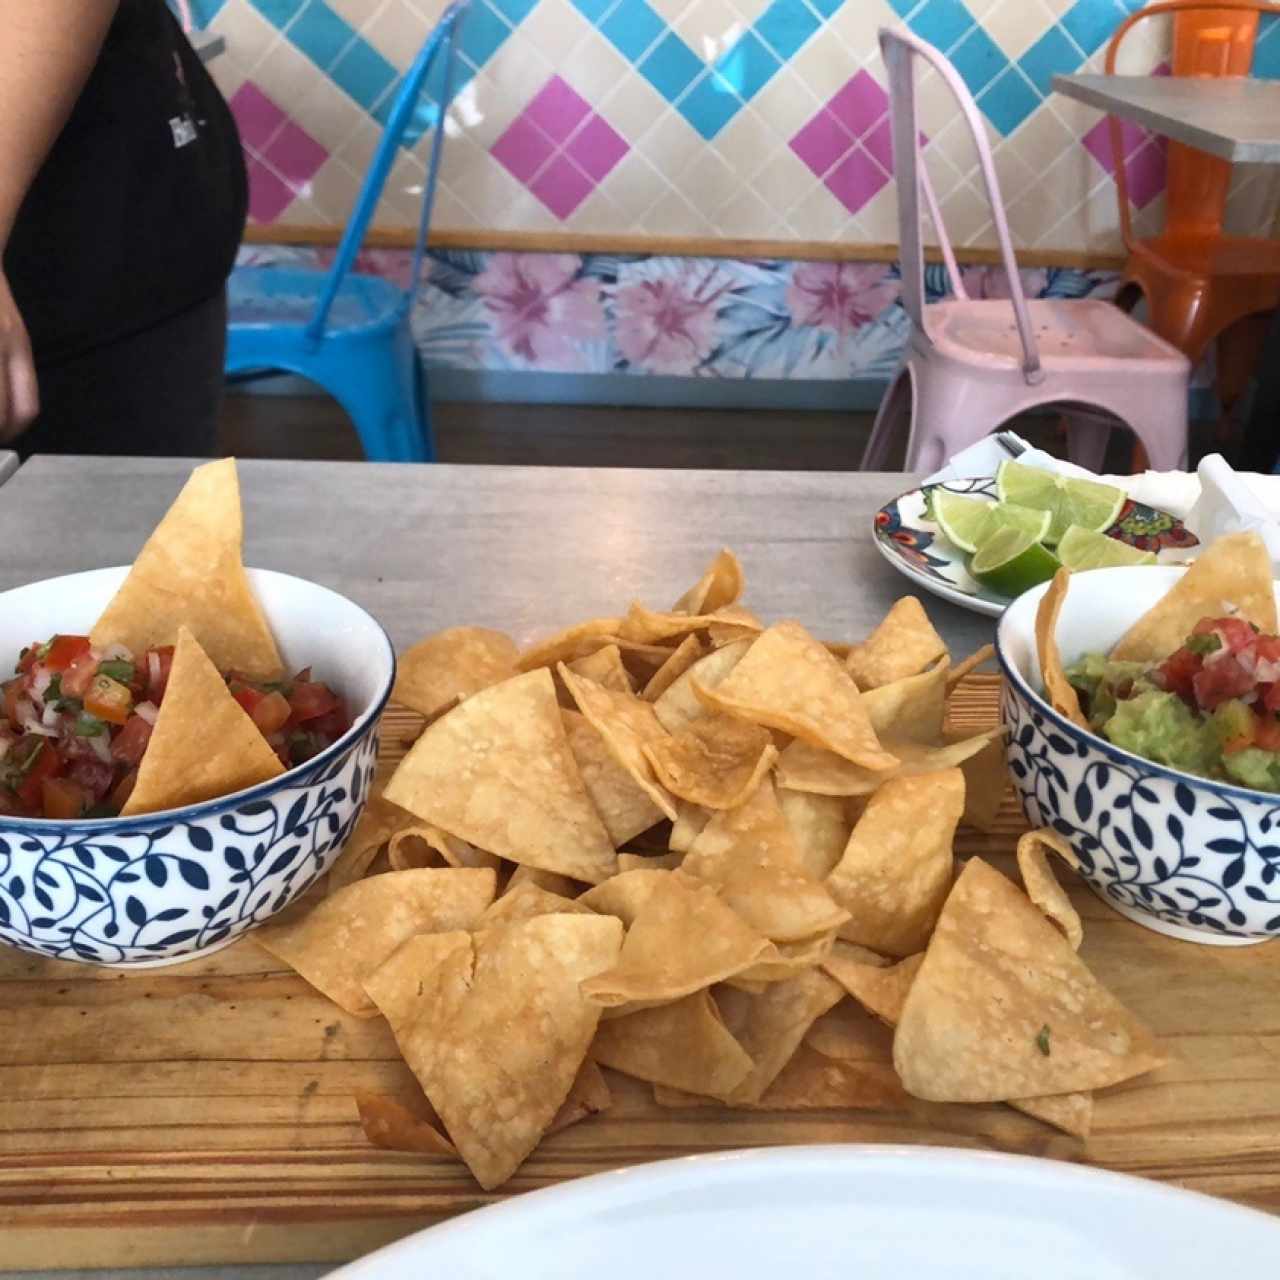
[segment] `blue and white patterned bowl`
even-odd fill
[[[1280,796],[1209,780],[1153,763],[1115,746],[1058,715],[1040,695],[1041,679],[1034,635],[1035,613],[1048,584],[1022,595],[1004,614],[997,630],[996,649],[1005,679],[1001,711],[1010,731],[1007,753],[1010,773],[1029,821],[1054,828],[1071,843],[1086,881],[1099,897],[1129,919],[1177,939],[1221,945],[1245,945],[1280,936]],[[1056,632],[1064,661],[1068,664],[1087,651],[1107,651],[1130,625],[1168,591],[1184,570],[1175,567],[1143,566],[1097,570],[1074,575]]]
[[[0,940],[37,955],[111,966],[154,966],[179,962],[219,949],[272,916],[305,891],[334,862],[365,803],[375,771],[379,719],[394,680],[395,658],[384,629],[363,609],[331,590],[289,575],[251,568],[250,577],[289,668],[307,666],[346,697],[354,724],[340,740],[313,759],[275,779],[210,802],[140,817],[61,822],[0,818]],[[128,573],[128,566],[78,573],[0,593],[0,665],[15,661],[22,646],[57,632],[85,633]]]

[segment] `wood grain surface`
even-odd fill
[[[609,1071],[613,1109],[547,1140],[500,1194],[482,1193],[459,1162],[384,1152],[365,1143],[352,1097],[355,1090],[394,1091],[412,1084],[383,1021],[349,1018],[246,939],[205,961],[144,974],[101,970],[0,951],[0,1269],[348,1259],[436,1220],[530,1189],[613,1168],[692,1152],[814,1142],[906,1142],[1013,1151],[1106,1166],[1280,1211],[1280,968],[1275,945],[1233,949],[1203,947],[1162,937],[1121,919],[1077,882],[1071,892],[1086,921],[1083,954],[1105,983],[1156,1029],[1175,1060],[1160,1073],[1098,1096],[1094,1136],[1082,1143],[1001,1106],[917,1105],[903,1112],[839,1111],[780,1114],[658,1108],[648,1087]],[[1010,793],[993,834],[960,829],[958,853],[982,855],[1009,870],[1014,839],[1025,824]],[[953,722],[978,727],[995,718],[998,680],[969,677],[953,700]],[[388,769],[418,732],[419,717],[392,707],[384,720],[381,761]]]

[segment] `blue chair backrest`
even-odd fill
[[[343,235],[315,313],[307,328],[308,336],[317,340],[323,337],[333,305],[346,275],[353,267],[407,129],[414,116],[425,82],[439,56],[445,59],[437,117],[435,123],[422,201],[407,299],[412,299],[417,291],[436,186],[445,130],[445,116],[451,100],[457,35],[470,0],[458,0],[448,8],[424,44],[404,78],[393,105],[380,142]]]

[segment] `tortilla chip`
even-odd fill
[[[679,872],[631,871],[585,894],[581,901],[594,910],[619,916],[629,926],[616,967],[583,983],[583,994],[594,1003],[610,1009],[633,1003],[669,1003],[742,971],[771,950],[766,939],[743,922],[710,888]]]
[[[889,769],[898,761],[881,748],[856,685],[839,663],[796,622],[782,622],[761,634],[722,682],[709,688],[698,680],[699,666],[691,670],[694,692],[706,706],[787,732],[868,768]]]
[[[705,655],[706,649],[697,635],[691,634],[684,637],[676,648],[670,652],[670,656],[654,674],[644,687],[642,696],[646,701],[655,702],[667,691],[676,680]]]
[[[574,899],[551,892],[532,883],[524,883],[496,899],[485,911],[479,922],[478,928],[488,928],[496,925],[531,919],[544,915],[560,913],[579,914],[593,914],[591,908]]]
[[[747,610],[723,611],[693,615],[672,612],[664,613],[651,610],[639,602],[633,602],[619,630],[621,636],[634,642],[652,644],[672,640],[717,624],[732,625],[744,631],[756,632],[763,629],[761,624],[752,622],[752,616]]]
[[[798,740],[792,742],[780,755],[776,769],[777,780],[781,787],[820,796],[869,797],[890,779],[936,772],[958,766],[985,751],[993,741],[997,742],[1003,762],[1003,731],[997,727],[942,745],[930,745],[887,738],[881,744],[900,760],[892,770],[876,771],[864,769],[832,753]]]
[[[515,867],[503,888],[503,894],[513,893],[522,885],[527,883],[532,884],[551,893],[568,898],[576,898],[581,891],[582,884],[568,877],[523,864]]]
[[[890,1027],[895,1027],[898,1023],[907,994],[924,959],[923,951],[891,965],[881,957],[839,940],[821,966],[826,973],[838,981],[860,1006]]]
[[[429,824],[417,823],[396,832],[391,838],[388,848],[388,859],[393,870],[405,870],[422,867],[489,868],[497,872],[503,867],[501,859]]]
[[[775,942],[799,941],[840,926],[849,917],[821,883],[806,873],[796,842],[778,804],[772,780],[766,777],[742,806],[716,813],[693,843],[682,864],[682,872],[717,885],[725,900],[747,924]]]
[[[517,662],[518,669],[523,672],[546,667],[554,668],[559,662],[570,662],[589,655],[611,642],[621,623],[622,618],[609,617],[588,620],[571,626],[521,653]]]
[[[231,694],[225,681],[188,628],[179,626],[173,661],[166,691],[132,791],[121,811],[121,816],[147,814],[222,797],[281,775],[285,769],[256,725]]]
[[[702,687],[710,689],[726,678],[751,647],[753,640],[743,639],[711,653],[700,659],[674,681],[654,702],[654,711],[659,721],[669,733],[676,733],[692,722],[709,713],[694,692],[693,682],[695,678]]]
[[[378,967],[363,981],[364,991],[395,1033],[408,1028],[418,1016],[421,999],[429,987],[450,1000],[460,999],[466,992],[470,977],[472,958],[472,934],[468,931],[418,933],[408,938]]]
[[[514,642],[504,633],[480,627],[455,627],[429,635],[397,658],[397,672],[392,694],[394,700],[431,718],[481,689],[500,683],[516,674],[518,651]]]
[[[1083,927],[1078,913],[1048,864],[1048,852],[1055,853],[1074,869],[1079,869],[1079,860],[1069,844],[1053,830],[1043,829],[1025,833],[1017,842],[1017,862],[1027,896],[1062,933],[1073,949],[1078,951],[1083,939]]]
[[[730,809],[742,803],[771,768],[778,754],[767,728],[717,712],[694,721],[675,735],[666,735],[644,744],[643,750],[660,784],[680,799],[712,809]]]
[[[658,782],[644,751],[645,746],[665,739],[668,735],[657,719],[652,705],[628,693],[616,692],[577,675],[562,664],[558,667],[559,674],[584,716],[601,736],[610,753],[659,810],[674,821],[677,809],[672,798]]]
[[[1071,572],[1064,567],[1059,569],[1038,605],[1035,622],[1035,636],[1045,696],[1055,711],[1082,728],[1089,729],[1089,723],[1081,709],[1077,692],[1067,678],[1056,637],[1057,621],[1071,582]]]
[[[677,800],[677,817],[673,824],[668,840],[669,848],[674,852],[683,854],[688,852],[696,838],[709,822],[712,815],[711,811],[684,801]]]
[[[1172,589],[1130,628],[1110,652],[1113,660],[1148,662],[1161,661],[1177,650],[1202,617],[1236,613],[1268,635],[1278,631],[1276,602],[1271,561],[1265,543],[1256,531],[1222,535],[1201,552]]]
[[[389,1018],[400,1049],[478,1183],[488,1191],[505,1182],[532,1151],[560,1111],[578,1075],[599,1020],[599,1009],[582,998],[580,984],[614,963],[622,938],[621,922],[607,917],[555,914],[478,931],[430,969],[407,973],[393,990],[370,986],[381,1008],[385,998],[394,1015]]]
[[[362,985],[408,939],[415,935],[473,928],[495,895],[495,876],[491,870],[427,869],[389,873],[353,883],[319,903],[296,922],[282,924],[271,922],[257,929],[252,936],[265,950],[290,966],[314,987],[349,1013],[363,1017],[375,1016],[378,1011]]]
[[[139,656],[149,647],[176,644],[182,628],[189,629],[219,671],[237,670],[258,678],[274,679],[283,672],[283,662],[242,563],[243,520],[235,459],[228,458],[196,467],[169,510],[147,540],[128,575],[90,632],[91,643],[98,648],[120,643]]]
[[[621,652],[616,644],[608,644],[593,653],[567,664],[574,673],[614,691],[630,695],[634,692],[634,684],[621,659]]]
[[[788,980],[770,984],[762,994],[756,995],[721,987],[716,992],[717,1003],[727,1028],[753,1060],[752,1071],[730,1095],[732,1104],[757,1102],[789,1061],[813,1023],[843,998],[844,992],[838,983],[817,969],[810,969]]]
[[[457,1150],[444,1133],[442,1124],[425,1096],[399,1098],[357,1091],[355,1097],[361,1125],[368,1142],[384,1149],[457,1158]]]
[[[726,982],[741,989],[761,991],[768,983],[780,981],[816,966],[829,955],[836,940],[836,929],[831,929],[807,939],[791,942],[781,942],[774,945],[775,954],[764,958]]]
[[[385,789],[385,796],[426,821],[497,856],[594,883],[608,877],[617,868],[613,845],[588,795],[567,740],[550,671],[538,669],[478,692],[429,727],[397,767]]]
[[[941,741],[946,709],[946,699],[948,662],[943,660],[925,671],[876,688],[864,694],[862,701],[874,731],[883,740],[887,737],[935,746]]]
[[[859,687],[866,692],[922,672],[939,659],[949,657],[946,644],[935,630],[918,598],[909,595],[896,601],[886,616],[865,641],[851,650],[844,665]]]
[[[993,644],[986,644],[948,669],[946,682],[948,695],[952,692],[955,687],[976,668],[992,660],[995,655],[995,649]]]
[[[330,868],[328,875],[328,888],[331,893],[363,878],[379,853],[399,830],[417,823],[416,817],[387,800],[380,794],[371,794],[360,817],[347,840],[337,860]]]
[[[708,638],[713,649],[721,648],[743,639],[752,639],[764,629],[764,624],[750,611],[741,606],[729,606],[709,616],[715,620],[709,621],[706,629]]]
[[[815,794],[778,786],[775,791],[778,803],[795,842],[803,870],[817,881],[824,881],[841,859],[853,825],[846,817],[844,801],[841,797]]]
[[[584,1060],[566,1098],[547,1129],[546,1136],[551,1136],[580,1121],[608,1110],[612,1103],[612,1095],[603,1073],[595,1063],[589,1058]]]
[[[717,554],[699,581],[672,606],[672,612],[694,615],[709,613],[736,603],[740,598],[745,586],[745,576],[739,560],[731,550],[724,548]]]
[[[969,754],[962,760],[951,759],[950,763],[959,765],[965,777],[965,807],[961,822],[977,830],[988,833],[995,829],[998,816],[1009,788],[1009,778],[1006,760],[1004,732],[1000,730],[991,735],[976,752]],[[954,745],[975,740],[956,733]]]
[[[805,1044],[825,1057],[842,1061],[880,1062],[892,1067],[892,1030],[852,999],[843,999],[815,1021],[805,1036]]]
[[[703,990],[671,1003],[600,1023],[590,1053],[597,1062],[639,1079],[725,1100],[753,1071],[753,1060],[726,1028],[709,991]]]
[[[562,714],[569,745],[589,795],[614,846],[620,846],[663,820],[664,815],[648,794],[617,760],[599,731],[577,710],[563,710]]]
[[[1028,1098],[1105,1087],[1157,1068],[1165,1062],[1149,1031],[1098,982],[1052,923],[1004,876],[976,857],[966,865],[947,901],[917,976],[909,991],[895,1037],[894,1062],[909,1094],[929,1100],[981,1102]]]
[[[678,852],[662,854],[636,854],[620,852],[618,856],[619,873],[634,870],[673,870],[679,867],[683,860],[683,854]]]

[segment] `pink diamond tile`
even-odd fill
[[[293,121],[288,121],[262,153],[262,157],[270,162],[272,168],[296,190],[302,188],[314,176],[328,157],[328,151]]]
[[[523,114],[525,119],[535,124],[555,142],[563,142],[590,111],[590,105],[558,75],[553,76],[527,106]]]
[[[1135,208],[1142,209],[1164,190],[1166,182],[1166,149],[1164,139],[1152,138],[1129,158],[1126,165],[1129,197]]]
[[[557,155],[530,186],[530,190],[560,219],[566,219],[593,190],[595,184],[580,170],[562,155]]]
[[[885,186],[889,179],[879,165],[860,147],[856,147],[827,177],[824,184],[851,213],[856,213]]]
[[[893,151],[891,122],[887,116],[869,133],[862,140],[864,148],[882,167],[889,174],[893,174]]]
[[[229,104],[235,117],[243,143],[246,147],[256,150],[264,149],[287,116],[253,81],[246,81],[230,99]]]
[[[276,221],[295,198],[295,192],[278,176],[257,159],[250,159],[248,165],[249,193],[249,215],[255,222],[270,223]]]
[[[1084,146],[1107,172],[1113,172],[1113,156],[1109,134],[1109,121],[1105,117],[1084,134],[1081,140]],[[1144,128],[1130,121],[1121,120],[1120,124],[1123,154],[1128,157],[1151,136]]]
[[[869,72],[860,69],[829,101],[827,108],[855,138],[860,138],[887,115],[889,104],[886,92]]]
[[[789,147],[818,177],[827,172],[852,147],[852,139],[833,114],[823,108],[790,139]]]
[[[601,116],[593,114],[582,129],[577,133],[565,149],[566,154],[598,184],[630,150],[629,145]]]
[[[554,144],[522,113],[512,124],[491,146],[491,154],[521,181],[527,183],[552,155],[555,150]]]

